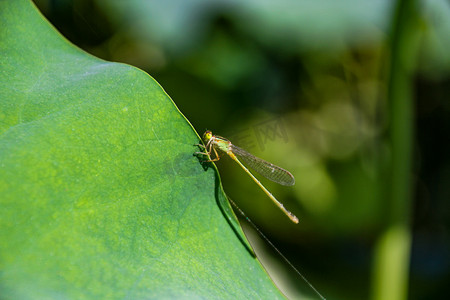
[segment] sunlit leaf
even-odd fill
[[[162,299],[185,298],[228,299],[283,298],[239,236],[243,233],[229,225],[234,222],[215,168],[205,168],[193,154],[197,150],[198,136],[161,87],[147,74],[131,66],[103,61],[81,51],[62,38],[44,19],[28,0],[15,1],[0,1],[0,275],[0,294],[2,299],[140,299],[145,298]]]

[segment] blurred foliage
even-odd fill
[[[128,63],[146,70],[158,81],[201,134],[206,128],[226,137],[255,154],[290,170],[296,176],[296,184],[292,189],[267,183],[269,189],[301,219],[298,226],[292,225],[233,163],[225,158],[218,163],[227,192],[295,265],[299,266],[321,292],[332,299],[364,299],[369,297],[373,246],[389,212],[383,192],[387,184],[384,174],[392,154],[385,135],[391,123],[387,111],[387,72],[389,64],[389,31],[394,18],[392,1],[349,0],[335,1],[232,1],[161,1],[43,0],[35,1],[46,16],[71,42],[104,59]],[[448,99],[450,92],[450,6],[446,0],[420,1],[419,26],[411,27],[410,34],[420,37],[418,57],[413,69],[415,125],[413,185],[414,195],[412,222],[413,238],[410,281],[410,299],[433,299],[448,292],[447,282],[450,275],[449,211],[450,149],[450,107]],[[310,292],[293,272],[285,291],[289,297],[298,297],[298,291]],[[284,277],[287,269],[271,275]]]

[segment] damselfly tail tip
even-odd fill
[[[299,223],[299,219],[294,215],[293,215],[291,212],[288,216],[292,222],[295,222],[293,223],[297,224]]]

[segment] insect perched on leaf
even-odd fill
[[[205,149],[205,152],[195,152],[198,154],[210,156],[210,158],[213,153],[215,157],[207,161],[216,161],[220,159],[218,151],[225,153],[240,165],[243,169],[278,207],[289,217],[292,222],[299,223],[298,218],[284,207],[260,182],[248,169],[241,161],[241,160],[251,168],[268,179],[277,183],[288,186],[294,185],[295,179],[291,173],[275,165],[254,156],[241,148],[234,145],[228,140],[219,136],[213,135],[211,131],[206,131],[203,136],[203,139],[207,146],[197,144],[201,147]]]

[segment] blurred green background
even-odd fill
[[[34,0],[40,10],[61,33],[76,45],[105,60],[127,63],[143,69],[157,80],[200,134],[208,129],[259,156],[291,171],[296,179],[295,187],[282,187],[263,180],[276,197],[301,219],[299,225],[293,225],[234,163],[226,157],[217,163],[227,193],[293,264],[329,299],[383,299],[383,295],[390,295],[392,299],[439,299],[450,292],[450,242],[449,237],[450,197],[450,4],[444,0],[427,1],[353,0],[332,1],[292,0],[271,1],[265,0],[171,1]],[[259,256],[275,282],[289,298],[317,297],[290,267],[248,227],[248,233]],[[395,287],[382,283],[392,274]],[[401,228],[400,235],[392,234],[392,228]]]

